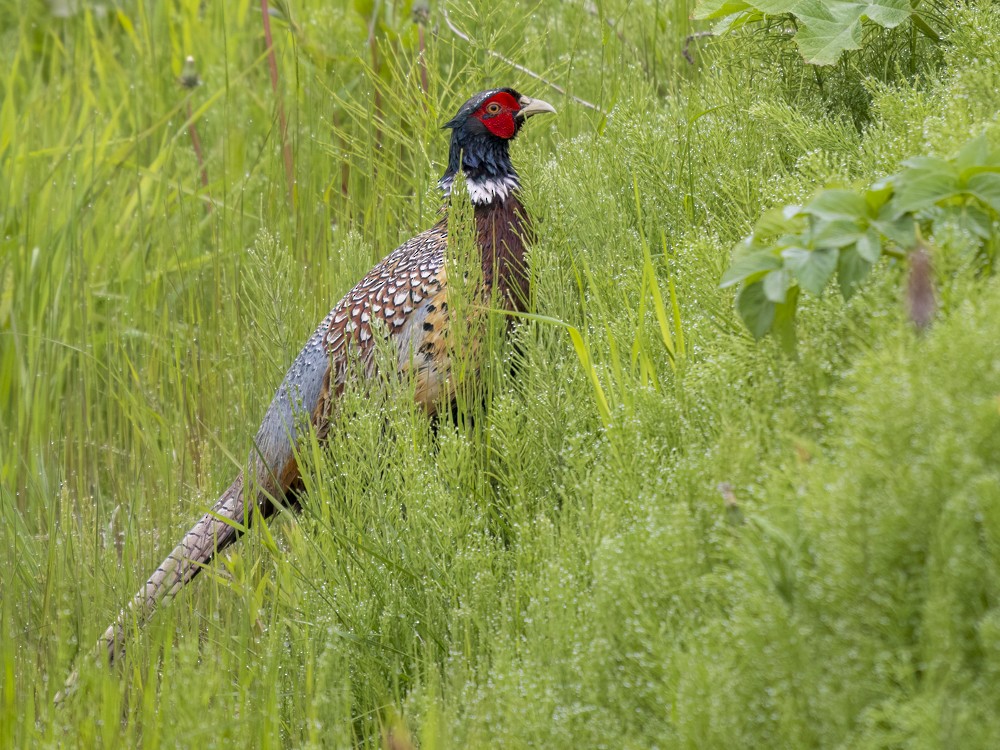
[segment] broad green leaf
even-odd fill
[[[864,197],[853,191],[840,189],[829,189],[822,192],[803,208],[806,212],[820,218],[829,220],[844,219],[862,219],[868,216],[868,204]]]
[[[936,227],[938,223],[951,223],[964,228],[982,239],[989,239],[992,235],[993,220],[987,212],[973,203],[954,205],[936,208],[931,215]]]
[[[722,33],[752,21],[761,20],[764,15],[779,16],[790,14],[796,17],[800,27],[795,39],[807,63],[831,65],[837,62],[844,51],[860,48],[862,39],[862,20],[867,19],[885,28],[894,28],[913,15],[910,0],[751,0],[744,2],[737,0],[700,0],[693,13],[693,18],[719,20],[714,32]]]
[[[846,300],[850,299],[872,268],[872,264],[867,260],[854,248],[846,248],[840,252],[838,260],[838,283],[842,297]]]
[[[763,20],[764,16],[758,12],[749,10],[731,14],[722,18],[715,23],[712,28],[712,33],[717,36],[721,36],[729,32],[740,28],[745,25]]]
[[[757,339],[762,338],[770,329],[774,319],[775,311],[775,304],[766,298],[761,281],[741,287],[736,300],[736,307],[738,313],[752,335]]]
[[[912,13],[909,0],[843,0],[838,4],[856,7],[857,16],[863,16],[886,28],[893,28],[906,20]],[[790,13],[798,17],[803,23],[808,24],[809,18],[816,15],[816,3],[800,0],[750,0],[751,5],[769,15],[775,16]],[[821,6],[835,5],[835,2],[820,2]],[[824,20],[833,20],[832,16]]]
[[[833,65],[838,61],[843,52],[860,48],[862,39],[861,19],[866,6],[862,3],[839,0],[805,0],[795,8],[795,13],[804,26],[794,37],[806,62],[820,65]]]
[[[794,352],[796,345],[795,316],[797,309],[797,303],[800,290],[798,286],[793,286],[788,291],[786,301],[775,305],[774,317],[771,330],[780,340],[784,350],[789,353]]]
[[[881,255],[882,249],[882,244],[879,232],[874,228],[869,228],[858,240],[855,246],[857,253],[863,258],[870,263],[875,263]]]
[[[780,259],[768,250],[747,255],[734,259],[732,263],[723,276],[720,282],[720,288],[725,288],[733,285],[755,274],[780,268],[782,264]]]
[[[800,4],[802,0],[751,0],[751,4],[759,10],[769,15],[775,16],[790,13],[795,13],[796,6]]]
[[[957,172],[952,165],[937,159],[918,158],[905,162],[908,168],[897,175],[895,182],[895,193],[891,202],[897,217],[906,212],[915,212],[928,207],[941,200],[953,197],[961,193]]]
[[[892,177],[885,177],[877,181],[865,191],[865,200],[871,212],[878,212],[887,201],[892,197],[894,190],[894,181]]]
[[[909,169],[924,170],[933,172],[950,173],[957,177],[960,171],[956,165],[951,161],[936,157],[924,156],[914,156],[903,161],[903,166]]]
[[[692,18],[696,20],[708,20],[720,18],[752,9],[752,7],[749,3],[738,0],[701,0],[692,13]]]
[[[813,231],[813,242],[816,247],[839,248],[853,244],[864,235],[864,230],[860,228],[855,221],[840,219],[829,221],[817,221]]]
[[[811,247],[809,240],[809,230],[804,227],[800,233],[782,235],[769,243],[769,249],[778,256],[785,249],[791,247]]]
[[[967,142],[959,151],[952,160],[955,166],[960,171],[991,164],[991,151],[988,139],[983,133]]]
[[[763,290],[768,300],[777,303],[781,303],[785,302],[787,292],[791,282],[790,273],[784,269],[778,269],[771,272],[764,276],[762,280]]]
[[[982,239],[990,239],[993,235],[993,221],[991,216],[985,211],[973,204],[951,207],[947,210],[953,213],[955,220],[971,232]]]
[[[865,16],[873,22],[887,29],[892,29],[906,21],[914,13],[909,0],[868,0],[866,8],[864,12]]]
[[[838,253],[837,249],[827,248],[821,248],[811,251],[804,248],[788,248],[781,253],[787,265],[803,289],[819,297],[827,283],[836,269]]]
[[[796,212],[790,216],[787,211],[787,207],[773,208],[763,213],[754,226],[754,236],[760,238],[771,237],[799,229],[803,220],[798,214],[799,207],[795,206]]]
[[[968,193],[974,196],[992,208],[995,212],[1000,213],[1000,173],[990,172],[984,172],[973,176],[968,179],[966,187]]]
[[[908,213],[904,213],[897,218],[892,218],[892,201],[882,209],[886,217],[873,220],[871,226],[878,230],[882,235],[898,245],[907,248],[912,246],[915,240],[915,221],[912,215]]]

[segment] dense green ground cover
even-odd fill
[[[380,746],[389,730],[424,747],[997,747],[1000,736],[1000,283],[973,256],[978,239],[956,220],[929,237],[940,312],[922,336],[906,319],[904,267],[885,261],[847,304],[834,294],[801,300],[796,353],[746,333],[720,280],[734,244],[769,207],[807,200],[819,187],[868,185],[916,154],[948,156],[981,132],[1000,143],[1000,12],[990,2],[950,4],[941,45],[905,27],[876,32],[832,69],[804,66],[794,44],[773,28],[694,42],[683,58],[691,8],[683,3],[544,3],[489,12],[453,5],[449,19],[472,38],[456,37],[435,4],[425,35],[427,94],[421,93],[420,37],[406,6],[378,6],[374,58],[364,8],[300,1],[272,22],[295,186],[290,200],[279,117],[257,3],[124,2],[54,17],[54,3],[0,1],[0,587],[0,746]],[[577,328],[590,355],[588,371],[563,327],[539,319],[520,323],[512,344],[498,342],[468,417],[433,427],[397,392],[348,396],[329,446],[304,445],[310,493],[304,514],[255,531],[135,637],[123,668],[108,672],[81,659],[116,611],[234,474],[286,364],[326,310],[379,257],[434,220],[447,137],[437,128],[470,92],[500,83],[553,101],[560,117],[532,123],[514,149],[540,236],[532,256],[536,312]],[[603,108],[591,111],[488,53],[496,50]],[[83,662],[79,691],[58,711],[51,700],[75,662]],[[186,55],[195,55],[204,85],[189,91],[176,82]],[[685,357],[670,357],[662,325],[685,341]],[[188,131],[196,123],[207,185]],[[680,326],[671,317],[669,283],[675,287]],[[657,316],[653,284],[667,310]]]

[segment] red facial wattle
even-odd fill
[[[510,94],[501,91],[484,101],[475,115],[494,136],[505,139],[511,139],[516,133],[515,116],[520,108],[519,102]]]
[[[482,118],[483,123],[492,134],[500,138],[509,139],[513,137],[515,133],[515,125],[513,115],[505,110],[500,113],[492,116],[488,115]]]

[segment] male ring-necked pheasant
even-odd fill
[[[326,316],[289,368],[261,423],[245,469],[222,494],[214,506],[190,529],[100,639],[97,651],[111,662],[121,653],[126,623],[133,617],[140,623],[150,616],[159,602],[176,594],[214,555],[237,539],[236,525],[250,521],[245,510],[255,504],[266,518],[286,501],[295,506],[301,482],[294,449],[302,424],[299,415],[309,414],[312,427],[321,438],[328,432],[332,408],[350,373],[372,374],[376,338],[383,335],[396,346],[399,374],[415,378],[417,401],[431,414],[453,397],[448,346],[448,290],[445,261],[448,227],[446,216],[430,229],[405,242],[376,265]],[[509,145],[529,116],[555,110],[549,103],[523,96],[509,87],[481,92],[468,100],[445,126],[452,130],[448,167],[438,185],[448,197],[455,178],[461,168],[473,207],[475,234],[481,255],[483,288],[509,310],[523,310],[527,300],[529,279],[525,263],[525,242],[530,233],[528,218],[518,198],[519,180],[509,157]],[[348,362],[357,357],[362,367],[348,367]]]

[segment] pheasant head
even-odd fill
[[[501,88],[481,92],[470,98],[444,127],[452,129],[448,168],[438,183],[447,196],[459,169],[463,171],[471,201],[477,205],[486,205],[496,201],[503,202],[520,184],[509,156],[509,145],[529,117],[541,113],[556,113],[553,106],[539,99],[531,99],[510,88]]]

